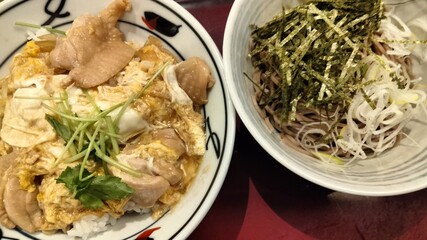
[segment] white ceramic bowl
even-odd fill
[[[112,229],[99,234],[91,239],[134,239],[144,233],[152,239],[185,239],[198,225],[213,203],[221,187],[227,172],[234,146],[235,128],[235,112],[230,100],[224,78],[222,61],[220,53],[210,36],[197,20],[183,8],[172,0],[134,0],[132,11],[126,14],[119,24],[119,28],[125,33],[127,40],[141,43],[150,35],[154,35],[161,39],[164,45],[183,59],[192,56],[199,56],[208,63],[217,82],[209,94],[209,102],[202,111],[206,119],[207,153],[196,178],[188,191],[178,205],[158,220],[153,220],[150,216],[134,214],[121,218]],[[46,23],[54,27],[65,30],[69,28],[73,19],[86,12],[95,14],[105,7],[110,1],[106,0],[96,0],[88,1],[84,0],[62,1],[34,0],[30,1],[12,0],[5,0],[0,5],[0,40],[1,44],[0,53],[0,76],[8,75],[8,68],[11,58],[26,42],[26,29],[14,26],[15,21],[19,21],[37,24],[42,24]],[[30,235],[20,230],[11,230],[1,227],[0,237],[6,239],[72,239],[63,234],[46,235],[39,233]],[[147,12],[152,12],[181,27],[177,29],[167,27],[159,31],[155,29],[150,30],[141,18]],[[150,234],[146,234],[152,229],[156,229]]]
[[[274,158],[284,166],[306,179],[320,185],[334,190],[353,194],[373,196],[385,196],[401,194],[415,191],[427,187],[427,142],[426,137],[427,127],[425,114],[420,121],[413,121],[407,126],[410,130],[409,135],[419,146],[406,137],[396,148],[386,152],[380,157],[369,160],[360,161],[358,165],[350,168],[346,168],[322,164],[317,160],[300,153],[282,143],[278,134],[270,132],[263,120],[258,113],[253,103],[252,97],[254,92],[252,83],[243,74],[247,73],[250,77],[253,72],[253,68],[248,57],[250,40],[250,30],[249,25],[254,24],[260,26],[282,10],[282,7],[291,7],[300,3],[296,0],[273,0],[269,1],[249,0],[236,0],[233,5],[227,21],[223,46],[223,54],[226,77],[233,103],[242,121],[259,144]],[[417,18],[427,21],[427,1],[414,1],[397,6],[397,13],[406,23]],[[422,72],[419,67],[416,71],[427,81],[427,71]],[[426,35],[417,36],[426,39]],[[425,69],[426,65],[420,66]]]

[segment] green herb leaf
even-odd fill
[[[83,189],[85,189],[90,182],[89,181],[81,182],[79,179],[80,164],[78,167],[72,168],[68,167],[62,172],[60,176],[57,180],[58,183],[64,183],[67,188],[72,192],[73,196],[75,196]],[[85,169],[84,173],[85,177],[90,175],[90,173]]]
[[[100,208],[104,206],[104,204],[101,199],[100,199],[94,195],[88,192],[85,192],[80,195],[79,196],[78,198],[86,208],[95,209]]]
[[[70,129],[66,126],[57,120],[54,116],[47,114],[46,114],[45,118],[54,129],[57,134],[65,141],[68,142],[70,139],[72,135],[72,133]]]
[[[122,182],[120,178],[113,176],[109,175],[107,176],[101,176],[95,177],[87,189],[88,192],[102,200],[110,200],[121,199],[126,197],[132,194],[135,191],[126,184]]]
[[[120,178],[113,176],[98,176],[90,177],[84,181],[79,181],[79,175],[81,164],[73,168],[67,167],[61,174],[57,181],[59,183],[64,183],[67,188],[71,191],[74,198],[79,199],[82,204],[87,208],[93,209],[103,207],[104,205],[103,201],[108,200],[118,200],[129,196],[135,191],[126,184],[127,183],[122,182]],[[84,169],[83,176],[85,178],[91,175],[87,169]]]

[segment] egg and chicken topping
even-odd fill
[[[130,203],[142,209],[151,209],[154,216],[158,217],[178,201],[194,177],[205,152],[205,138],[202,116],[199,112],[200,107],[207,102],[207,91],[214,83],[209,68],[201,58],[193,57],[181,62],[162,46],[159,40],[152,37],[139,49],[123,41],[123,35],[115,26],[117,21],[131,6],[127,0],[115,0],[97,16],[83,15],[75,20],[65,36],[55,36],[50,34],[28,42],[21,53],[15,56],[10,67],[10,75],[1,81],[0,102],[1,127],[0,132],[0,171],[3,176],[0,183],[0,223],[9,228],[17,226],[29,232],[41,231],[50,232],[59,230],[67,231],[72,223],[89,214],[100,216],[106,213],[115,218],[122,216]]]

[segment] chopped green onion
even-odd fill
[[[112,136],[117,134],[117,133],[115,125],[114,125],[111,117],[109,116],[108,115],[105,119],[106,124],[108,129],[108,133],[111,133],[110,138],[113,150],[114,155],[120,154],[119,153],[119,145],[118,147],[117,137]]]
[[[35,24],[28,23],[22,22],[15,22],[15,25],[23,27],[34,28],[38,29],[43,28],[52,33],[55,33],[65,35],[66,33],[66,32],[61,30],[55,29],[51,27],[47,26],[42,26]]]
[[[91,152],[94,147],[95,143],[95,139],[97,136],[101,126],[101,125],[98,121],[98,124],[92,136],[89,136],[89,145],[88,145],[86,153],[82,161],[80,170],[79,175],[79,180],[81,181],[83,181],[88,180],[82,176],[85,169],[86,164]]]
[[[85,176],[84,174],[87,163],[93,151],[95,151],[95,155],[102,160],[102,164],[105,174],[108,174],[108,165],[114,166],[134,176],[140,176],[139,172],[128,166],[119,162],[115,158],[120,152],[119,144],[118,123],[121,117],[129,106],[137,99],[141,97],[152,83],[171,62],[167,62],[159,68],[142,88],[139,92],[133,94],[125,101],[115,105],[105,110],[101,110],[87,90],[84,91],[85,96],[89,101],[93,107],[92,112],[85,117],[76,116],[73,112],[68,100],[68,95],[66,91],[60,92],[60,102],[56,103],[56,107],[52,107],[46,104],[42,103],[43,107],[56,114],[58,118],[61,122],[63,127],[69,130],[73,130],[71,137],[63,137],[66,143],[64,149],[56,160],[55,165],[59,164],[63,159],[66,153],[69,152],[71,156],[64,160],[67,164],[78,160],[82,161],[79,173],[79,181],[85,181],[94,175]],[[120,110],[114,120],[108,115],[120,107]]]
[[[44,103],[40,104],[45,108],[62,117],[68,119],[81,122],[95,122],[99,121],[99,118],[89,118],[77,117],[69,115],[58,110]]]

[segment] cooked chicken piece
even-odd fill
[[[6,184],[4,194],[4,198],[3,200],[6,211],[9,218],[12,221],[18,226],[24,230],[28,232],[34,232],[40,228],[42,224],[42,213],[40,209],[37,201],[37,197],[38,191],[29,192],[25,190],[21,189],[20,183],[18,178],[14,176],[10,176]]]
[[[176,152],[179,157],[186,152],[186,147],[183,141],[179,136],[176,131],[172,128],[167,128],[159,130],[153,132],[153,136],[154,140],[159,140],[162,144]],[[183,178],[183,174],[181,170],[173,164],[162,159],[155,159],[153,165],[153,172],[156,174],[161,176],[165,178],[173,185],[179,182]]]
[[[172,185],[174,185],[181,181],[183,177],[183,173],[181,169],[173,164],[169,162],[164,159],[160,159],[158,158],[154,159],[151,157],[145,159],[133,154],[128,155],[124,154],[118,154],[117,157],[119,161],[129,165],[133,167],[138,171],[145,174],[160,176],[164,178]]]
[[[119,72],[129,63],[133,56],[136,51],[130,47],[122,41],[107,41],[102,46],[102,50],[93,55],[90,61],[86,64],[79,67],[73,69],[69,74],[71,78],[75,81],[76,85],[83,88],[90,88],[101,84],[107,81],[114,76]]]
[[[121,178],[123,182],[124,182],[134,189],[134,192],[131,198],[139,207],[144,208],[148,208],[153,206],[160,197],[166,192],[170,185],[167,180],[160,176],[153,176],[148,174],[144,174],[140,177],[135,177],[121,171],[115,168],[111,169],[113,175]]]
[[[13,151],[13,152],[6,155],[0,157],[0,175],[3,176],[4,176],[4,174],[9,167],[12,166],[18,156],[18,151]]]
[[[207,90],[214,85],[215,81],[211,74],[210,70],[206,63],[201,59],[197,57],[192,57],[177,65],[175,70],[179,84],[181,87],[187,94],[196,105],[202,105],[208,103],[207,94]]]
[[[179,167],[179,163],[175,162],[182,154],[186,152],[186,148],[184,143],[173,128],[166,128],[164,129],[156,130],[149,133],[144,136],[139,143],[133,144],[128,144],[121,154],[120,153],[117,157],[120,161],[131,166],[144,173],[158,175],[164,177],[172,185],[174,185],[181,181],[183,177],[183,172]],[[155,155],[150,155],[150,152],[158,153]],[[139,154],[143,154],[140,158]]]
[[[172,128],[164,128],[166,129],[157,130],[153,132],[153,140],[160,140],[161,143],[167,147],[174,150],[178,155],[179,156],[186,152],[186,147],[183,141],[179,136],[176,131]]]
[[[71,70],[82,65],[87,64],[93,56],[100,50],[99,48],[108,36],[107,30],[101,20],[97,17],[89,15],[83,15],[74,20],[71,28],[67,31],[66,37],[58,38],[55,48],[50,52],[50,60],[52,65],[56,68],[60,68],[68,70]]]
[[[124,12],[130,9],[130,4],[128,0],[115,0],[97,16],[85,15],[78,17],[74,22],[64,38],[59,38],[55,47],[50,54],[50,61],[53,67],[63,69],[69,70],[71,78],[75,81],[76,86],[84,88],[90,88],[101,84],[107,81],[125,67],[130,61],[135,54],[135,50],[122,41],[122,34],[116,27],[117,20],[122,16]]]
[[[180,137],[177,132],[174,128],[165,128],[161,129],[157,129],[146,133],[141,136],[139,142],[131,143],[127,144],[125,148],[123,149],[123,153],[128,154],[132,153],[137,148],[142,145],[147,145],[156,141],[159,141],[163,145],[174,152],[176,157],[175,160],[184,153],[186,152],[186,147],[184,141]]]
[[[7,214],[4,204],[4,192],[6,184],[8,177],[8,171],[15,161],[18,155],[17,151],[14,151],[11,153],[0,157],[0,174],[1,178],[0,185],[0,223],[6,227],[9,228],[14,228],[15,224],[10,220]]]
[[[149,133],[144,136],[139,143],[132,144],[128,144],[121,154],[117,155],[118,161],[132,167],[144,175],[141,177],[133,177],[115,168],[112,168],[112,174],[121,178],[123,182],[129,184],[135,191],[132,198],[140,207],[151,207],[167,190],[170,186],[179,183],[183,178],[183,173],[181,169],[172,162],[177,160],[185,151],[185,145],[173,128],[167,129],[157,130]],[[161,155],[149,155],[150,152],[159,154]]]
[[[122,38],[122,34],[120,30],[116,28],[116,24],[118,20],[122,17],[125,11],[130,11],[131,9],[131,4],[129,0],[113,0],[106,8],[101,11],[98,17],[104,22],[106,27],[107,27],[110,40],[111,39],[120,39]]]
[[[128,178],[121,179],[125,182],[135,190],[134,194],[132,196],[132,200],[142,208],[152,207],[156,202],[166,191],[170,186],[168,182],[163,178],[159,176],[144,175],[144,176],[140,178],[136,181],[128,181]]]
[[[153,164],[153,168],[152,170],[154,174],[161,176],[167,180],[171,185],[174,185],[180,182],[183,178],[183,171],[173,164],[162,159],[154,159]]]

